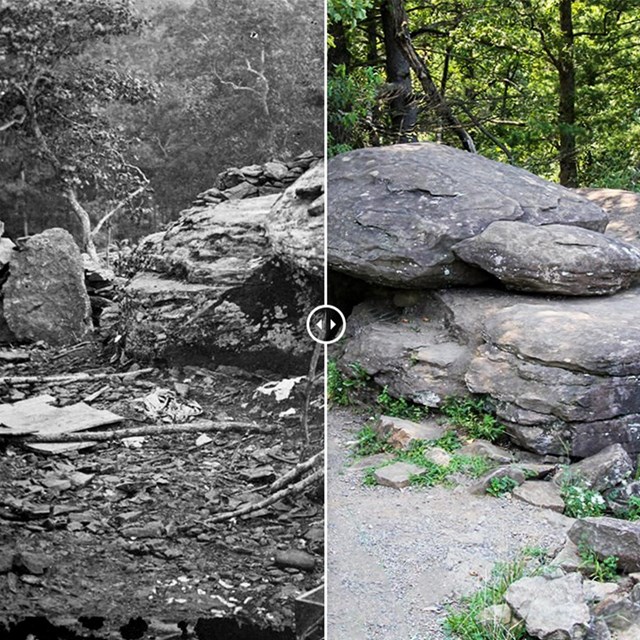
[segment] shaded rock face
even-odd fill
[[[483,271],[458,259],[452,249],[458,242],[478,235],[491,223],[499,220],[518,221],[533,225],[554,224],[573,225],[602,232],[608,220],[601,209],[572,191],[543,180],[523,170],[442,145],[422,143],[356,150],[331,159],[328,164],[329,237],[328,250],[329,265],[336,270],[372,283],[401,288],[435,288],[443,286],[477,284],[488,278]]]
[[[454,289],[413,294],[414,306],[395,308],[388,302],[366,302],[356,308],[349,320],[350,333],[339,355],[341,364],[357,362],[380,384],[389,386],[389,392],[429,406],[438,406],[447,395],[487,394],[493,399],[497,414],[514,441],[521,446],[542,454],[590,456],[617,442],[631,453],[640,452],[640,396],[637,391],[640,362],[640,333],[635,319],[640,315],[640,288],[610,297],[590,299],[552,299],[480,289]]]
[[[566,295],[594,295],[611,294],[636,282],[640,276],[640,249],[620,241],[590,230],[566,225],[553,225],[537,226],[515,221],[492,222],[479,236],[462,241],[453,247],[454,253],[465,262],[478,266],[496,277],[510,289],[528,292],[539,292]]]
[[[267,219],[266,228],[274,253],[285,262],[317,276],[322,276],[324,268],[324,163],[320,163],[307,172],[296,182],[285,190],[282,196],[273,207]]]
[[[120,324],[118,331],[124,338],[126,352],[139,358],[175,363],[230,364],[252,369],[259,368],[287,372],[306,371],[312,345],[306,333],[306,318],[309,311],[320,303],[322,288],[321,280],[281,260],[273,254],[266,228],[270,212],[279,195],[233,200],[185,211],[178,221],[164,232],[152,235],[143,241],[137,252],[138,271],[128,284],[119,310]]]
[[[52,228],[30,238],[23,243],[21,251],[15,252],[11,259],[9,276],[3,287],[3,314],[9,328],[18,340],[31,341],[41,340],[55,346],[77,343],[87,337],[92,331],[90,302],[85,288],[83,261],[80,252],[71,235],[63,229]]]

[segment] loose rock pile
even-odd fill
[[[377,383],[389,386],[389,392],[428,406],[439,406],[447,395],[488,394],[512,438],[523,447],[542,454],[589,456],[614,443],[621,443],[630,453],[640,452],[640,408],[635,390],[640,369],[640,335],[636,320],[640,312],[640,247],[628,233],[614,234],[626,228],[623,211],[614,217],[610,233],[603,233],[610,219],[603,210],[575,192],[542,180],[525,171],[440,145],[419,144],[353,151],[329,161],[329,260],[337,303],[347,307],[360,299],[349,319],[349,337],[337,355],[344,368],[357,361]]]
[[[214,205],[229,200],[241,199],[268,195],[279,194],[292,184],[313,166],[317,164],[321,158],[308,151],[287,162],[274,160],[261,165],[257,164],[250,165],[239,168],[234,167],[227,169],[219,174],[216,181],[216,186],[199,194],[193,202],[193,206],[201,206]]]

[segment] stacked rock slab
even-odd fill
[[[602,232],[607,224],[604,212],[572,192],[520,170],[448,148],[429,144],[364,150],[339,156],[329,163],[329,261],[332,268],[355,278],[388,286],[378,297],[356,306],[349,320],[350,334],[338,354],[343,365],[356,362],[392,394],[437,407],[447,396],[480,393],[490,396],[510,435],[519,445],[542,454],[588,456],[619,442],[631,453],[640,452],[640,325],[640,290],[636,285],[640,269],[638,247]],[[490,288],[455,288],[433,291],[444,284],[477,285],[479,272],[505,281]]]
[[[315,216],[307,213],[323,190],[307,190],[308,181],[298,190],[294,182],[287,200],[296,202],[298,216],[288,220],[290,238],[297,234],[307,243],[293,252],[273,242],[268,230],[268,224],[277,231],[282,227],[279,216],[290,213],[291,207],[276,207],[284,193],[254,197],[225,199],[188,209],[165,231],[151,235],[141,242],[132,260],[136,272],[127,285],[119,309],[110,313],[119,319],[119,326],[108,331],[122,336],[125,352],[137,358],[175,363],[229,364],[250,369],[269,369],[288,373],[307,370],[311,344],[306,335],[306,320],[309,310],[321,303],[322,284],[311,246],[322,244],[322,229],[315,224]]]

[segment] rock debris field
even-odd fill
[[[257,389],[276,389],[280,381],[226,367],[213,370],[197,367],[115,370],[90,342],[58,350],[35,345],[27,349],[2,351],[0,393],[5,401],[19,402],[48,393],[61,408],[79,402],[125,417],[119,428],[167,426],[157,413],[155,420],[143,411],[161,388],[179,407],[200,407],[199,420],[224,424],[242,423],[245,428],[186,432],[113,439],[63,453],[47,454],[19,446],[15,438],[3,437],[0,447],[0,638],[202,638],[218,633],[230,638],[293,638],[295,598],[323,582],[323,531],[322,482],[313,483],[261,509],[221,521],[215,518],[273,495],[272,485],[322,446],[321,395],[311,403],[308,444],[300,424],[300,378],[282,401]],[[46,376],[68,374],[70,379],[50,383]],[[32,376],[32,382],[17,382],[16,376]],[[81,370],[81,380],[72,379]]]

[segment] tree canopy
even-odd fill
[[[636,0],[489,0],[421,1],[405,0],[330,0],[329,110],[330,150],[335,153],[354,146],[394,142],[408,135],[402,119],[394,118],[398,97],[403,97],[406,107],[414,105],[418,113],[410,128],[416,139],[438,140],[468,148],[461,132],[465,132],[481,154],[519,165],[567,185],[609,186],[635,189],[640,186],[638,147],[639,138],[640,76],[640,3]],[[394,26],[394,42],[410,58],[409,46],[417,57],[411,61],[411,90],[402,89],[389,59],[393,54],[385,28],[385,11],[404,18]]]

